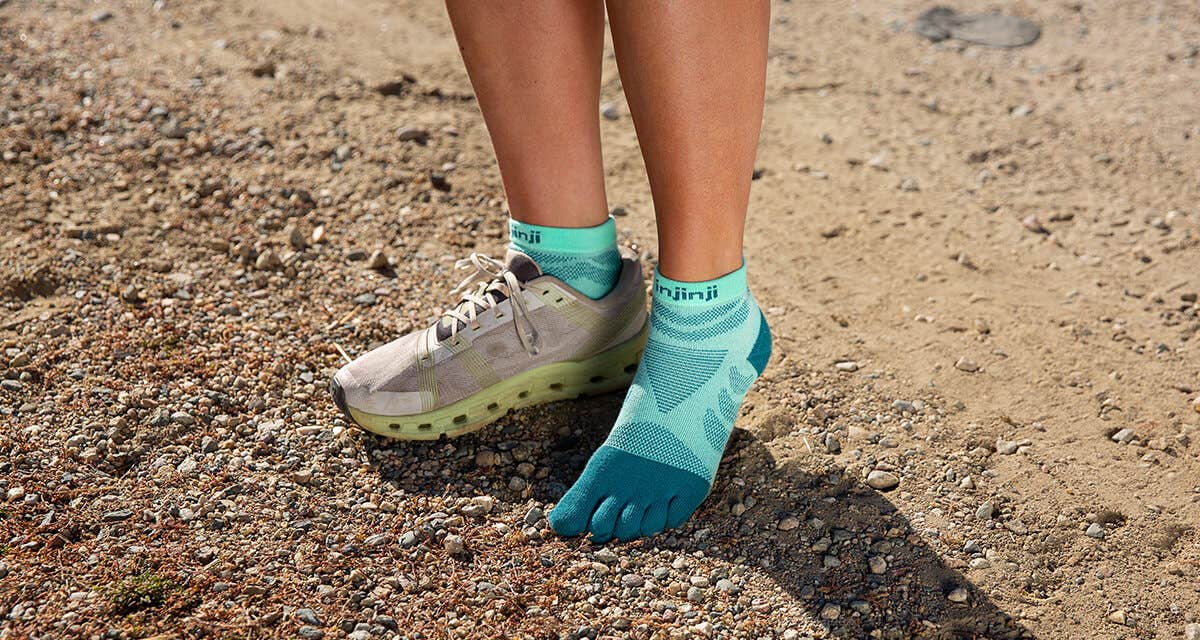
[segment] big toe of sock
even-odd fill
[[[625,540],[655,535],[666,528],[677,527],[684,523],[707,496],[710,486],[707,480],[687,471],[603,445],[593,456],[577,481],[548,515],[549,524],[560,535],[575,536],[590,532],[593,542],[604,542],[614,538]]]

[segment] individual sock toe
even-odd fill
[[[641,526],[641,534],[648,537],[656,534],[660,532],[665,528],[668,514],[668,503],[665,501],[657,501],[649,506],[643,518]]]
[[[587,530],[590,519],[600,497],[587,490],[586,486],[577,485],[567,493],[547,516],[548,521],[552,529],[559,534],[568,537],[578,536]]]
[[[646,509],[641,503],[630,503],[625,506],[617,523],[615,530],[615,537],[620,540],[629,540],[639,536],[643,519]]]
[[[622,501],[612,495],[603,500],[592,515],[588,529],[591,533],[594,542],[604,542],[611,539],[619,516],[624,505]]]
[[[701,496],[698,501],[694,496],[685,494],[676,496],[669,502],[666,523],[668,528],[676,528],[681,526],[691,515],[703,500],[704,496]]]

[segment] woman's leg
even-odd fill
[[[652,188],[659,236],[659,270],[668,277],[685,281],[708,280],[735,270],[742,265],[742,239],[764,101],[769,1],[731,2],[720,0],[690,0],[686,2],[647,3],[636,0],[609,0],[608,7],[618,65]]]
[[[769,0],[730,3],[725,0],[644,3],[639,0],[608,0],[609,16],[621,75],[650,179],[659,231],[659,270],[655,278],[650,334],[638,372],[609,438],[592,457],[582,475],[551,513],[551,525],[566,536],[589,531],[595,541],[643,536],[682,524],[707,496],[744,395],[769,358],[772,343],[763,315],[747,290],[742,252],[742,236],[764,99]]]
[[[608,213],[601,153],[598,109],[603,48],[604,13],[602,0],[580,0],[549,2],[542,0],[447,0],[446,4],[464,62],[490,134],[513,218],[527,223],[565,227],[589,227],[605,222]]]
[[[601,298],[612,289],[621,269],[614,224],[608,217],[600,141],[598,108],[603,48],[604,9],[602,0],[447,0],[447,7],[458,43],[493,143],[512,217],[510,224],[511,247],[533,258],[544,272],[557,277],[590,298]]]

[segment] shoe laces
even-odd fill
[[[473,269],[472,273],[462,280],[450,293],[463,293],[460,301],[455,307],[444,311],[439,322],[448,327],[452,338],[456,336],[460,327],[479,329],[478,315],[483,311],[495,307],[506,299],[511,301],[512,321],[519,340],[529,355],[536,355],[539,351],[539,335],[529,318],[529,312],[523,295],[524,285],[505,264],[484,254],[472,252],[468,257],[456,261],[455,270]],[[431,352],[431,345],[426,344],[426,358]],[[432,337],[436,332],[431,330],[426,334]]]

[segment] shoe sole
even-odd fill
[[[648,332],[648,322],[634,338],[585,360],[552,363],[522,373],[488,387],[450,405],[421,414],[398,416],[378,415],[360,411],[347,404],[344,391],[336,380],[331,381],[331,392],[336,404],[351,422],[368,431],[385,437],[404,440],[434,440],[444,437],[452,438],[476,431],[495,422],[511,411],[555,401],[611,392],[628,386],[634,375],[643,350]]]

